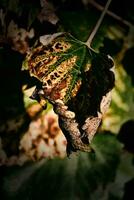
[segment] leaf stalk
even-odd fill
[[[103,12],[102,12],[100,17],[95,26],[88,39],[86,43],[86,45],[90,48],[91,48],[91,44],[100,26],[107,11],[110,4],[112,0],[108,0],[104,8]]]

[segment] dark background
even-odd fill
[[[78,155],[73,155],[70,159],[66,158],[62,159],[58,158],[51,159],[47,158],[34,162],[30,161],[22,166],[14,165],[9,167],[5,162],[0,168],[0,184],[1,200],[12,199],[32,200],[41,198],[44,199],[88,199],[99,200],[134,199],[134,176],[133,172],[134,152],[134,115],[130,112],[134,111],[134,68],[133,64],[134,46],[134,29],[133,25],[134,21],[133,1],[129,0],[119,1],[112,0],[109,10],[126,20],[131,24],[129,26],[123,23],[123,20],[119,21],[107,15],[104,20],[92,43],[94,49],[110,55],[116,60],[116,68],[121,68],[126,75],[125,78],[120,75],[126,88],[123,94],[119,90],[119,96],[123,99],[124,103],[129,109],[125,113],[113,99],[112,107],[115,118],[115,122],[119,130],[113,133],[113,129],[105,130],[102,129],[102,133],[97,135],[93,143],[95,147],[95,154],[78,153]],[[17,0],[13,1],[1,0],[0,5],[1,10],[5,13],[4,24],[0,23],[0,135],[4,151],[9,159],[12,155],[19,155],[19,142],[22,136],[27,129],[32,119],[27,113],[23,97],[22,86],[26,84],[28,88],[38,83],[37,81],[30,77],[27,71],[21,71],[21,66],[27,52],[28,48],[32,46],[41,35],[62,31],[68,31],[82,41],[86,41],[100,15],[101,12],[88,1],[76,0],[69,0],[49,1],[53,7],[41,23],[38,16],[42,9],[40,1],[32,0]],[[32,27],[34,30],[34,37],[31,39],[27,37],[23,40],[19,40],[15,43],[8,33],[8,27],[12,19],[18,26],[18,28],[22,28],[29,32]],[[54,24],[50,19],[53,13],[60,19]],[[97,3],[104,6],[106,1],[102,0],[98,0]],[[112,37],[109,36],[108,30],[110,30],[113,26],[111,33]],[[118,116],[120,117],[120,121],[116,122]],[[22,119],[22,123],[17,124]],[[47,9],[43,12],[47,13]]]

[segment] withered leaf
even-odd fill
[[[55,15],[55,10],[53,5],[49,2],[46,0],[40,0],[41,7],[42,7],[41,11],[38,16],[38,20],[39,18],[40,22],[47,21],[55,25],[58,21],[59,20],[56,14]]]
[[[45,41],[41,43],[42,39],[27,55],[23,65],[23,69],[29,69],[30,75],[36,77],[42,83],[42,87],[35,90],[32,97],[38,99],[39,101],[43,99],[47,100],[53,104],[54,110],[59,116],[59,124],[67,140],[67,152],[68,156],[72,151],[80,150],[89,152],[92,150],[89,144],[91,143],[92,139],[98,128],[101,122],[103,114],[104,114],[109,106],[111,99],[111,91],[114,86],[114,77],[113,68],[114,64],[112,58],[106,55],[97,53],[91,49],[84,43],[76,39],[68,33],[58,33],[53,35],[47,36]],[[50,41],[48,43],[47,37]]]

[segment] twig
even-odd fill
[[[86,43],[86,44],[89,48],[91,45],[91,43],[99,28],[102,22],[105,15],[112,0],[108,0],[106,4],[102,13],[101,14],[101,15],[94,28],[88,39]]]
[[[114,13],[108,10],[107,9],[106,13],[113,18],[119,21],[125,25],[129,27],[133,26],[133,24],[126,20]],[[97,9],[101,11],[105,10],[103,9],[105,8],[93,0],[90,0],[89,3]]]

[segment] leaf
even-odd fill
[[[52,4],[49,2],[45,0],[40,0],[41,5],[42,9],[38,16],[38,20],[39,18],[40,22],[47,21],[55,25],[56,25],[56,24],[58,21],[59,20],[55,13],[55,10]]]
[[[72,11],[60,10],[58,14],[59,14],[61,25],[66,31],[71,33],[71,34],[77,38],[82,41],[86,41],[87,40],[95,25],[100,15],[98,12],[99,11],[94,10],[91,8],[89,8],[88,11],[84,10],[76,11]],[[105,37],[108,27],[109,23],[110,22],[106,20],[108,19],[104,19],[104,21],[101,26],[101,27],[98,31],[92,43],[92,47],[97,50],[102,44],[103,38]]]
[[[7,33],[7,35],[8,41],[9,39],[12,44],[12,49],[13,49],[23,54],[27,52],[29,48],[28,38],[29,39],[30,39],[34,37],[34,29],[31,29],[29,32],[23,28],[19,28],[17,24],[12,20],[11,20],[8,26]]]
[[[129,120],[134,119],[134,91],[132,83],[130,78],[129,75],[128,76],[125,70],[124,70],[122,65],[115,65],[117,66],[115,70],[115,87],[112,93],[112,100],[111,105],[107,113],[104,118],[102,126],[103,131],[104,130],[109,130],[117,134],[119,131],[122,124]]]
[[[39,7],[38,9],[36,5],[36,7],[34,6],[28,6],[30,7],[29,10],[27,24],[29,29],[30,28],[32,24],[35,20],[37,18],[39,11]]]
[[[109,192],[112,196],[117,198],[122,199],[123,196],[125,191],[124,190],[124,185],[134,177],[134,172],[133,167],[134,169],[133,162],[134,156],[131,154],[127,152],[123,152],[121,155],[120,160],[120,164],[118,166],[116,174],[115,180],[114,182],[109,184],[108,187]],[[125,163],[124,161],[125,159]]]
[[[68,33],[56,33],[56,34],[44,36],[44,41],[41,36],[39,43],[29,53],[26,58],[23,69],[29,68],[30,75],[36,77],[42,83],[42,87],[35,90],[31,98],[40,99],[46,99],[54,105],[54,110],[59,116],[59,123],[62,130],[65,135],[68,142],[67,149],[67,153],[69,154],[73,151],[80,150],[87,151],[91,151],[89,144],[97,130],[102,118],[102,116],[106,111],[109,106],[110,100],[111,102],[110,92],[114,85],[114,74],[112,70],[113,65],[113,61],[110,56],[102,54],[98,54],[87,46],[86,44],[76,39]]]
[[[86,41],[87,40],[95,25],[100,16],[100,13],[96,10],[95,10],[91,7],[90,6],[86,12],[86,10],[76,11],[72,11],[60,10],[58,14],[61,19],[61,25],[64,29],[64,30],[69,32],[74,36],[80,40],[82,41]],[[92,42],[92,46],[95,50],[99,51],[97,50],[104,45],[104,38],[107,37],[110,39],[115,40],[124,38],[126,35],[126,30],[120,25],[116,23],[115,22],[111,17],[107,16],[106,16],[103,21]],[[109,45],[107,50],[111,50],[111,45],[110,47]]]
[[[18,199],[23,200],[27,198],[33,200],[39,198],[62,200],[63,199],[68,199],[68,200],[80,198],[81,199],[90,199],[94,195],[95,197],[96,190],[99,186],[102,187],[102,192],[104,192],[107,185],[108,184],[113,182],[116,176],[116,170],[119,165],[119,162],[122,145],[117,141],[116,137],[110,134],[101,134],[94,137],[93,143],[95,154],[81,153],[77,155],[73,154],[70,159],[67,158],[63,159],[43,160],[39,162],[26,164],[25,166],[21,167],[14,167],[5,169],[4,179],[2,187],[3,192],[4,196],[7,200],[12,198],[12,200]],[[97,198],[100,199],[101,196],[101,192]],[[18,182],[18,184],[15,183]]]
[[[8,5],[8,10],[12,11],[13,12],[18,13],[18,12],[19,8],[18,10],[19,5],[18,7],[19,3],[19,0],[9,0]]]

